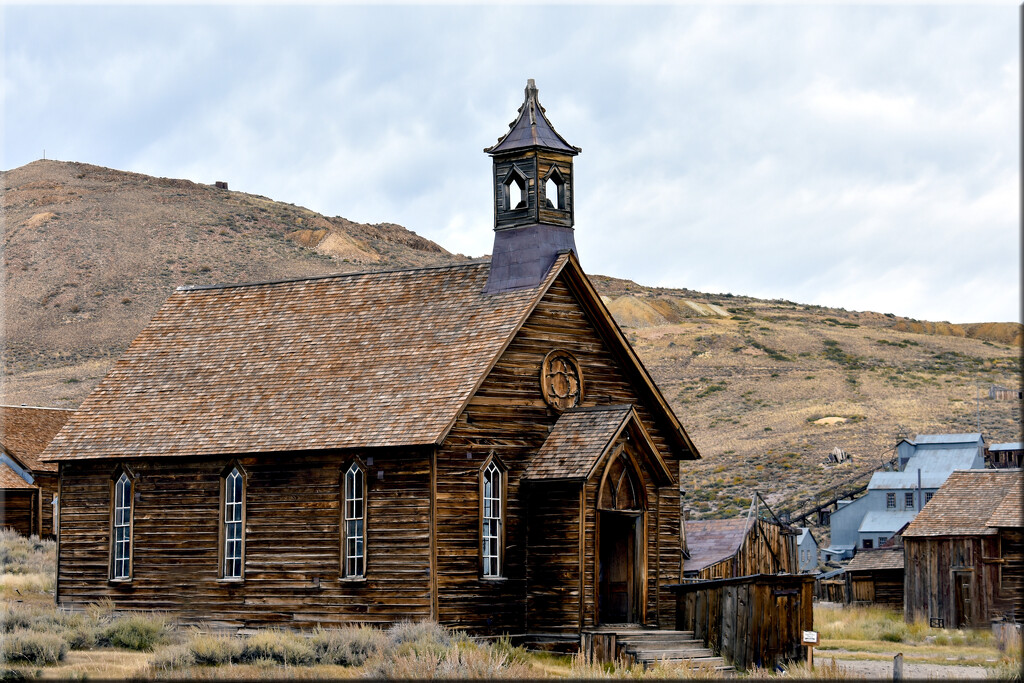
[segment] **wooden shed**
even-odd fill
[[[926,618],[932,625],[942,627],[987,626],[991,620],[1003,618],[1019,620],[1024,612],[1022,593],[1024,583],[1024,471],[1017,469],[965,470],[954,472],[903,533],[905,552],[905,618],[909,621]]]
[[[686,542],[689,556],[685,563],[684,574],[685,578],[701,580],[729,578],[758,574],[799,573],[799,567],[796,542],[798,533],[795,529],[761,518],[755,514],[753,503],[750,514],[744,518],[730,519],[685,520]]]
[[[46,451],[61,468],[61,527],[58,543],[57,601],[71,610],[105,598],[121,609],[162,610],[182,620],[232,628],[390,622],[431,618],[451,627],[494,633],[541,633],[577,639],[587,628],[626,623],[671,630],[676,606],[669,587],[681,579],[679,469],[700,455],[578,263],[573,240],[573,156],[579,153],[551,128],[531,81],[512,129],[489,151],[494,160],[495,242],[492,259],[451,266],[349,274],[244,285],[182,288],[175,291]]]
[[[892,546],[858,551],[854,557],[845,568],[845,574],[850,602],[865,604],[880,604],[902,609],[903,605],[904,577],[904,550],[902,546]]]
[[[58,468],[56,464],[39,460],[40,456],[48,443],[61,429],[73,411],[63,409],[20,406],[0,406],[0,465],[4,470],[0,516],[4,524],[24,534],[52,538],[55,534],[55,499],[58,488]]]

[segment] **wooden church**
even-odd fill
[[[491,261],[239,285],[184,287],[175,291],[45,451],[44,457],[60,464],[57,602],[70,609],[108,598],[119,609],[168,611],[181,621],[240,628],[375,623],[424,618],[479,633],[575,635],[603,624],[632,624],[673,629],[676,604],[669,587],[682,579],[680,468],[700,454],[580,267],[574,244],[574,158],[581,150],[567,143],[548,122],[531,79],[516,120],[497,144],[485,150],[493,159],[495,241]]]

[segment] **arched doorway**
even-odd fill
[[[644,617],[645,571],[644,552],[646,533],[645,519],[646,499],[643,481],[628,446],[624,444],[611,457],[602,478],[597,504],[598,531],[598,617],[601,624],[642,623]]]

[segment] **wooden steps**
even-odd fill
[[[613,628],[606,627],[593,630],[593,635],[609,636],[614,634],[615,649],[617,656],[643,664],[646,669],[660,662],[671,663],[689,662],[696,666],[707,666],[727,677],[736,670],[723,659],[704,646],[702,641],[695,639],[692,631],[685,631],[646,629],[634,627],[628,628]]]

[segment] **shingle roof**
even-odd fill
[[[4,490],[19,489],[34,489],[36,486],[27,482],[20,476],[9,466],[5,463],[0,462],[0,489]]]
[[[904,548],[890,548],[859,550],[846,567],[847,572],[867,571],[889,569],[904,569]]]
[[[753,525],[753,516],[748,518],[730,519],[690,520],[685,522],[685,528],[687,547],[690,553],[690,558],[684,562],[684,572],[698,571],[734,555],[741,545],[746,534]]]
[[[170,297],[47,449],[45,456],[58,460],[104,457],[196,455],[438,443],[489,368],[567,260],[561,255],[539,287],[484,295],[489,266],[482,262],[444,267],[340,275],[253,285],[181,288]]]
[[[1017,528],[1024,527],[1024,505],[1023,501],[1024,493],[1019,486],[1009,488],[1001,501],[987,521],[988,527]]]
[[[965,470],[953,472],[944,484],[903,533],[904,538],[932,536],[982,535],[997,533],[995,526],[1001,526],[1004,521],[1021,518],[1022,486],[1024,482],[1024,470],[1014,469],[1010,470]],[[989,523],[991,518],[1001,523],[997,525]]]
[[[0,406],[0,447],[19,461],[30,471],[56,472],[58,467],[55,463],[41,462],[38,457],[74,412],[69,410],[52,408],[15,406]]]
[[[523,477],[527,479],[586,479],[595,463],[602,457],[633,414],[632,406],[625,405],[567,411],[558,419],[543,446],[524,471]]]
[[[519,110],[517,118],[510,125],[510,130],[493,146],[484,150],[489,154],[493,154],[534,147],[541,147],[561,151],[573,155],[578,154],[581,150],[567,143],[554,129],[546,117],[537,97],[538,90],[535,86],[533,79],[529,79],[525,91],[525,99]]]

